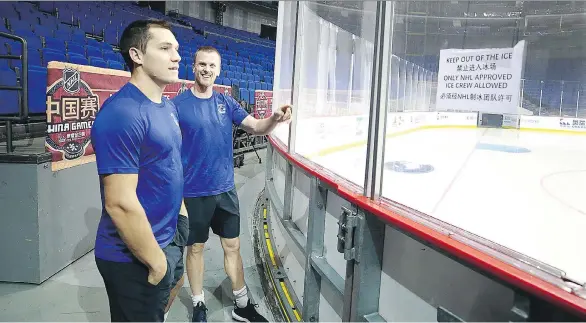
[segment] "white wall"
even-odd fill
[[[254,33],[259,34],[261,29],[261,24],[273,26],[277,27],[277,17],[272,17],[256,12],[247,11],[237,6],[233,6],[228,1],[225,13],[224,14],[223,21],[224,26],[235,28],[241,30],[245,30]],[[178,10],[179,13],[199,19],[211,22],[215,22],[215,14],[210,1],[166,1],[166,11],[174,10]]]
[[[247,11],[243,9],[236,6],[231,6],[229,2],[227,4],[226,12],[224,14],[223,22],[225,26],[248,31],[253,33],[260,34],[261,28],[261,24],[273,26],[277,27],[277,17],[272,17],[255,12]]]
[[[166,1],[166,11],[174,10],[178,10],[179,13],[185,15],[210,22],[215,22],[215,17],[214,10],[211,5],[211,2],[205,1]]]

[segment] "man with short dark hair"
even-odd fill
[[[91,135],[99,175],[103,210],[96,237],[95,250],[95,260],[106,287],[112,321],[163,322],[170,305],[183,284],[183,247],[187,238],[188,224],[182,198],[184,182],[181,161],[181,137],[176,110],[172,102],[162,96],[165,86],[178,81],[178,67],[181,59],[178,53],[178,43],[166,21],[140,20],[132,23],[122,33],[120,43],[121,52],[131,72],[131,79],[120,90],[105,101],[93,125]]]
[[[189,90],[184,92],[173,99],[178,111],[180,125],[183,137],[182,146],[182,157],[185,177],[184,196],[190,223],[186,264],[186,270],[192,293],[193,310],[192,321],[199,322],[207,320],[205,301],[203,291],[203,278],[204,268],[203,257],[204,243],[208,240],[210,227],[215,234],[219,235],[224,252],[224,268],[231,281],[235,306],[231,315],[237,321],[266,322],[265,318],[256,311],[256,305],[250,302],[244,278],[243,262],[240,253],[240,222],[239,203],[234,181],[232,131],[233,124],[254,135],[264,135],[270,133],[278,123],[288,121],[291,115],[291,106],[285,105],[276,110],[270,118],[259,120],[249,115],[233,97],[213,91],[214,82],[220,71],[221,56],[215,48],[206,46],[198,49],[195,55],[194,63],[195,85]]]

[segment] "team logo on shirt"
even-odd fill
[[[220,114],[224,114],[226,113],[226,109],[224,104],[218,104],[218,113]]]

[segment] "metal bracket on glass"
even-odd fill
[[[338,240],[337,247],[338,252],[343,253],[345,261],[356,259],[356,249],[354,245],[354,236],[355,230],[357,226],[358,220],[357,214],[345,207],[342,207],[342,212],[340,218],[338,222],[338,232],[337,236]]]

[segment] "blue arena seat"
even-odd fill
[[[29,65],[28,80],[28,97],[29,113],[38,114],[45,113],[46,109],[45,99],[45,95],[39,95],[45,93],[47,85],[47,69],[48,68],[34,65]]]
[[[100,48],[88,45],[86,47],[86,55],[88,58],[91,57],[96,57],[103,58],[103,56],[102,52]]]
[[[42,55],[43,59],[43,66],[47,66],[47,64],[51,61],[55,61],[66,62],[67,60],[65,56],[66,55],[61,52],[54,51],[50,50],[46,50],[48,49],[46,47],[43,51]]]
[[[26,29],[14,29],[12,32],[13,34],[24,38],[31,37],[35,37],[37,36],[32,30]]]
[[[88,60],[90,65],[92,66],[106,68],[108,67],[107,63],[103,59],[102,57],[91,56],[90,57],[88,53]]]
[[[70,54],[74,53],[75,54],[79,54],[85,57],[86,53],[85,49],[83,44],[78,43],[74,42],[68,42],[67,47],[67,52]]]
[[[48,26],[42,26],[40,25],[35,27],[35,31],[34,32],[36,35],[37,36],[45,38],[46,37],[54,37],[54,29],[56,28],[53,28],[47,25]]]
[[[119,54],[116,53],[110,50],[111,51],[104,50],[103,52],[103,56],[104,60],[108,61],[110,60],[115,61],[119,61]]]
[[[244,88],[240,88],[239,92],[240,96],[240,98],[244,100],[248,103],[249,103],[249,92],[248,90]]]
[[[4,114],[13,114],[18,112],[18,92],[11,90],[0,90],[0,115]],[[8,69],[0,70],[0,85],[7,86],[17,86],[17,79],[15,71]]]
[[[80,54],[74,53],[68,53],[69,61],[71,63],[83,65],[89,65],[88,59],[84,56]]]
[[[107,63],[109,68],[119,70],[124,70],[124,65],[119,62],[115,60],[108,60]]]
[[[86,39],[84,34],[80,34],[82,35],[76,33],[72,33],[71,36],[71,41],[82,44],[84,44],[86,43]]]
[[[55,30],[54,33],[54,38],[63,41],[67,41],[71,40],[71,30],[61,29],[59,30]]]
[[[63,39],[54,38],[50,37],[46,37],[45,40],[45,48],[48,48],[53,49],[60,52],[66,52],[66,49],[65,40]]]
[[[9,21],[8,23],[11,30],[20,30],[18,29],[27,30],[32,30],[31,23],[31,21],[26,21],[14,19],[9,19]]]

